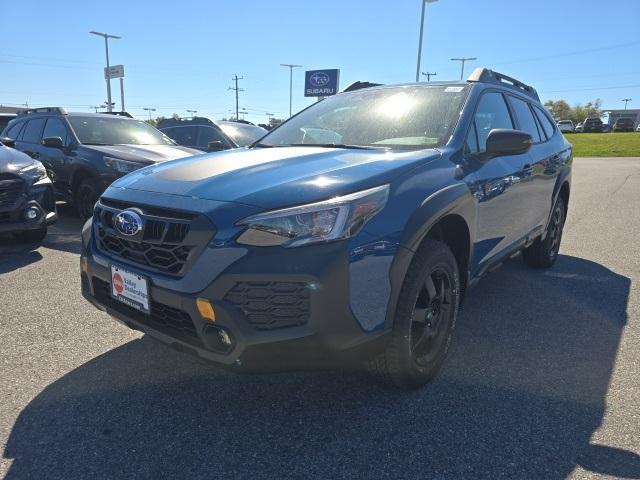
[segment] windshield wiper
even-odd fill
[[[271,145],[261,144],[257,144],[254,146],[275,147],[311,147],[328,148],[351,149],[362,149],[366,150],[377,149],[387,149],[387,147],[377,146],[372,146],[354,145],[335,143],[296,143],[292,144]]]

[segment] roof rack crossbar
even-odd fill
[[[25,115],[39,113],[52,113],[65,115],[67,112],[61,107],[41,107],[37,108],[25,109],[17,111],[17,115]]]
[[[539,101],[539,97],[536,90],[532,87],[514,78],[498,72],[493,71],[487,68],[480,67],[475,69],[467,79],[468,82],[479,82],[500,84],[501,85],[510,87],[528,95],[529,96]]]

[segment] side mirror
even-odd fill
[[[64,148],[63,142],[61,137],[47,137],[42,140],[42,145],[46,147],[53,148],[57,148],[61,149]]]
[[[11,138],[7,137],[0,137],[0,143],[8,147],[10,147],[14,148],[15,146],[15,140]]]
[[[484,155],[486,159],[502,156],[517,155],[526,153],[531,147],[533,143],[533,139],[531,135],[523,131],[506,129],[494,129],[490,131],[486,141],[486,151]]]
[[[212,152],[219,151],[226,149],[226,147],[223,142],[218,140],[219,141],[214,141],[208,142],[208,151]]]

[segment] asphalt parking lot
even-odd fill
[[[569,213],[560,258],[551,271],[531,271],[518,258],[487,277],[468,295],[444,370],[431,386],[416,392],[398,392],[380,386],[369,377],[352,372],[305,372],[264,375],[235,375],[199,361],[126,329],[86,303],[81,297],[78,264],[80,222],[63,206],[60,221],[39,249],[14,245],[10,237],[0,237],[0,434],[3,453],[0,463],[0,475],[10,479],[39,478],[512,478],[592,478],[595,474],[640,479],[640,159],[576,159]]]

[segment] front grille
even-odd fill
[[[6,207],[14,205],[20,195],[24,189],[24,181],[18,177],[11,174],[3,173],[5,174],[0,174],[0,207]]]
[[[268,282],[249,281],[237,283],[223,298],[243,312],[252,327],[258,330],[272,330],[303,325],[308,322],[310,314],[310,291],[307,284],[296,282]]]
[[[192,214],[142,206],[136,207],[118,202],[101,200],[94,212],[94,225],[98,249],[127,263],[135,264],[162,273],[179,276],[184,274],[187,263],[206,247],[216,229],[207,220]],[[142,214],[145,222],[144,230],[139,237],[126,238],[118,233],[113,227],[113,219],[123,209],[119,207],[134,208]]]
[[[156,330],[195,346],[202,347],[202,343],[197,334],[193,321],[188,313],[161,303],[151,300],[150,306],[151,314],[146,314],[124,304],[112,298],[110,294],[110,284],[94,276],[92,281],[94,290],[95,298],[102,304],[113,310],[125,315],[141,324],[148,326]]]

